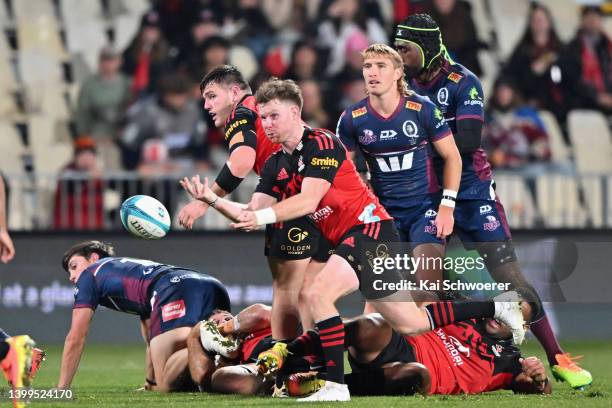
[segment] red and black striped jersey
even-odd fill
[[[437,328],[433,331],[416,336],[406,337],[413,348],[416,360],[426,366],[429,370],[431,378],[431,394],[475,394],[484,392],[510,388],[515,377],[523,371],[520,362],[520,350],[513,345],[510,340],[500,340],[492,338],[486,331],[486,319],[478,319]]]
[[[254,95],[245,95],[236,106],[228,118],[225,125],[224,132],[224,138],[229,147],[230,153],[237,148],[244,145],[251,147],[256,151],[256,156],[253,171],[259,175],[265,163],[272,153],[280,149],[280,145],[272,143],[266,136],[258,112]]]
[[[391,219],[374,194],[368,189],[359,176],[352,161],[348,160],[346,149],[336,136],[328,130],[305,128],[302,139],[291,155],[281,150],[272,155],[263,169],[257,191],[273,196],[279,201],[300,193],[303,180],[308,177],[321,178],[331,183],[331,187],[320,202],[315,212],[309,215],[323,234],[334,246],[338,245],[342,236],[350,229],[358,225]]]

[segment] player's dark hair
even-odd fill
[[[229,65],[220,65],[206,74],[200,83],[200,92],[203,93],[206,86],[212,83],[223,85],[238,85],[240,89],[249,93],[251,92],[251,88],[239,70],[233,66]]]
[[[94,253],[98,254],[100,258],[115,256],[115,249],[111,244],[102,242],[100,241],[93,240],[89,241],[84,241],[73,246],[65,252],[62,258],[62,266],[67,273],[68,271],[68,263],[71,258],[76,255],[88,258]]]
[[[259,104],[268,102],[275,99],[282,101],[288,101],[297,105],[301,110],[303,106],[303,98],[301,90],[294,80],[282,80],[274,76],[260,85],[255,95],[256,101]]]

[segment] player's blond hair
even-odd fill
[[[388,45],[378,43],[380,44],[373,44],[367,47],[361,54],[364,61],[368,58],[379,57],[383,57],[390,60],[395,68],[403,68],[403,61],[398,52]],[[408,85],[403,75],[397,82],[397,87],[400,95],[406,96],[412,93],[409,89]]]

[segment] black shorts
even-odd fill
[[[404,278],[395,271],[388,271],[383,275],[374,272],[374,258],[394,257],[400,242],[399,235],[392,219],[377,222],[357,225],[344,234],[335,250],[335,254],[347,260],[357,275],[360,283],[360,290],[366,299],[377,299],[391,295],[397,290],[374,289],[380,287],[374,285],[374,281],[381,280],[388,282],[396,282]]]
[[[310,258],[320,262],[326,262],[334,251],[331,244],[324,238],[315,224],[309,217],[301,217],[301,218],[284,222],[266,225],[265,242],[265,256],[284,260],[296,260]]]
[[[406,363],[413,362],[417,362],[412,346],[405,338],[394,330],[392,330],[392,336],[388,344],[379,354],[375,359],[368,363],[361,363],[354,359],[354,358],[349,351],[348,360],[353,372],[362,372],[381,368],[386,364],[394,362]]]

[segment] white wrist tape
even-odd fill
[[[235,316],[234,316],[232,320],[233,320],[233,329],[234,333],[235,333],[239,332],[240,326],[240,322],[237,315]]]
[[[442,195],[444,196],[448,196],[452,197],[456,199],[458,193],[457,192],[457,191],[452,190],[448,189],[444,189]]]
[[[440,203],[441,206],[447,206],[445,207],[455,208],[455,201],[448,199],[442,199]]]
[[[260,210],[254,212],[257,221],[257,225],[260,225],[271,224],[275,223],[277,218],[275,213],[273,209],[270,207]]]

